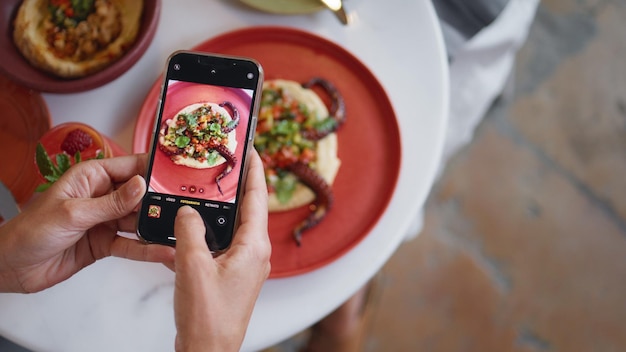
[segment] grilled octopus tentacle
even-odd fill
[[[329,113],[330,115],[328,118],[336,121],[327,128],[306,130],[302,132],[303,137],[313,141],[319,140],[338,129],[345,121],[346,117],[345,112],[345,103],[343,98],[337,89],[329,82],[319,77],[315,77],[302,85],[303,87],[308,89],[316,85],[322,87],[330,97],[332,101]]]
[[[220,181],[232,171],[236,164],[237,160],[234,154],[224,145],[219,145],[214,148],[220,155],[226,159],[226,166],[222,173],[217,176],[215,180],[219,191],[222,196],[223,192],[221,188]]]
[[[296,175],[300,181],[310,188],[316,195],[315,201],[311,206],[311,212],[306,219],[302,221],[299,225],[294,228],[293,233],[294,239],[299,247],[301,244],[302,233],[318,224],[325,216],[327,212],[332,206],[334,199],[331,189],[327,182],[315,171],[302,162],[297,162],[287,166],[287,170]]]
[[[226,107],[232,111],[233,116],[227,127],[222,127],[222,128],[221,132],[226,134],[230,132],[235,129],[238,125],[240,120],[240,116],[238,111],[236,107],[230,102],[229,101],[225,101],[218,106],[222,107]]]

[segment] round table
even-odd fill
[[[259,25],[278,25],[304,29],[341,45],[360,59],[374,74],[386,90],[397,115],[401,135],[402,161],[397,187],[385,212],[367,236],[345,255],[323,267],[305,274],[266,281],[257,302],[242,349],[248,351],[258,350],[279,342],[315,323],[342,303],[378,272],[404,239],[411,223],[420,212],[433,182],[440,161],[448,110],[448,65],[438,21],[430,0],[403,1],[347,0],[346,5],[352,14],[352,24],[343,27],[330,11],[294,16],[286,16],[259,12],[234,1],[189,0],[184,2],[163,0],[160,23],[154,40],[143,57],[121,77],[99,88],[76,94],[44,94],[54,125],[69,121],[81,121],[94,126],[130,153],[136,117],[148,91],[159,75],[169,54],[178,49],[190,48],[211,37],[234,29]],[[34,351],[172,351],[174,346],[175,328],[173,317],[173,273],[161,265],[128,261],[117,258],[107,258],[92,265],[65,282],[37,294],[0,294],[0,334]]]

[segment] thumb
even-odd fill
[[[118,219],[130,214],[141,200],[145,192],[146,187],[144,179],[140,176],[136,175],[129,180],[116,190],[100,197],[87,199],[84,205],[83,211],[81,211],[92,225]]]
[[[203,251],[205,248],[208,253],[209,251],[206,243],[205,236],[206,229],[203,221],[200,215],[196,210],[189,206],[183,206],[178,210],[175,222],[174,231],[176,238],[176,248],[177,258],[179,253],[183,255],[186,253],[196,249]]]

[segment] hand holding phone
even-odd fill
[[[207,244],[213,253],[223,251],[230,245],[237,223],[239,200],[244,182],[248,150],[252,147],[263,77],[261,66],[253,59],[196,52],[180,51],[171,55],[167,62],[150,150],[150,155],[146,180],[148,188],[140,209],[137,232],[140,238],[147,242],[175,245],[174,219],[179,207],[189,205],[200,213],[205,223]]]
[[[176,223],[177,244],[176,253],[176,287],[174,295],[175,320],[177,329],[177,350],[205,350],[214,351],[239,350],[245,334],[255,302],[262,287],[270,272],[271,246],[268,235],[267,189],[262,162],[255,152],[251,151],[248,177],[245,186],[241,207],[241,225],[238,229],[227,255],[212,258],[208,250],[202,248],[204,227],[201,218],[192,209],[180,208]]]

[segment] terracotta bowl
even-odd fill
[[[18,203],[23,204],[30,199],[40,181],[39,176],[34,160],[37,141],[50,129],[51,121],[47,105],[39,93],[17,84],[0,73],[0,110],[3,114],[0,120],[0,179],[9,189]]]
[[[74,79],[65,79],[51,75],[31,65],[21,54],[12,39],[13,27],[13,20],[22,1],[18,0],[0,0],[0,51],[2,51],[2,58],[0,62],[0,72],[4,74],[19,84],[38,91],[57,93],[70,93],[83,91],[95,88],[114,80],[134,65],[147,49],[153,38],[159,21],[161,5],[161,0],[144,0],[144,6],[142,20],[136,40],[126,53],[118,60],[101,71],[82,78]]]

